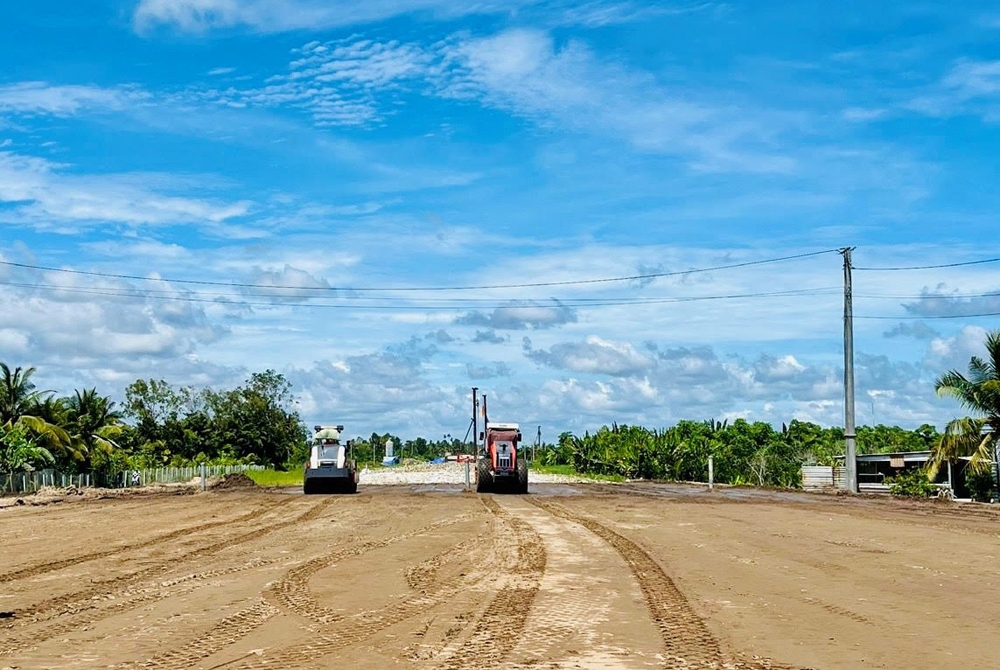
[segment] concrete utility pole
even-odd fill
[[[473,443],[474,447],[473,452],[476,456],[477,462],[478,462],[478,400],[477,396],[478,387],[472,387],[472,411],[473,433]]]
[[[852,266],[851,254],[855,247],[845,247],[839,251],[844,257],[844,349],[845,425],[844,429],[845,445],[845,460],[848,491],[852,493],[858,493],[856,450],[855,415],[854,357],[853,346]]]
[[[532,462],[534,462],[537,454],[536,452],[537,448],[540,448],[541,444],[541,428],[540,424],[537,428],[537,434],[536,441],[534,447],[532,451]]]

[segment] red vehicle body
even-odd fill
[[[520,452],[521,433],[518,424],[510,423],[487,423],[483,436],[483,448],[477,468],[477,492],[505,491],[519,493],[527,493],[528,479],[527,461]]]

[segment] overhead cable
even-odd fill
[[[40,271],[138,281],[151,281],[168,283],[262,289],[291,289],[305,291],[403,292],[408,291],[459,291],[582,285],[645,280],[741,268],[794,260],[837,252],[836,248],[819,251],[731,264],[666,272],[649,273],[625,276],[576,280],[484,285],[433,286],[419,287],[409,286],[387,287],[306,287],[285,285],[213,281],[154,277],[77,270],[3,261],[0,261],[0,265]]]
[[[861,271],[901,271],[920,270],[950,268],[957,267],[1000,262],[1000,257],[995,258],[990,258],[971,261],[950,263],[933,265],[905,266],[860,267],[856,266],[851,269]]]

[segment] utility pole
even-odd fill
[[[852,270],[851,253],[855,247],[846,247],[839,250],[844,259],[844,356],[845,422],[844,430],[845,446],[845,460],[848,491],[852,493],[858,493],[856,450],[855,415],[854,355],[853,348],[853,315],[852,292]]]
[[[536,449],[541,447],[541,426],[539,425],[537,429],[537,435],[536,440],[535,447],[532,452],[532,462],[534,462],[536,457]]]
[[[477,466],[478,466],[478,456],[479,452],[478,445],[478,399],[477,397],[478,387],[472,387],[472,411],[473,433],[473,454],[474,454]]]

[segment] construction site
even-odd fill
[[[41,668],[460,668],[935,668],[994,667],[1000,610],[989,597],[999,578],[995,558],[998,515],[987,506],[869,499],[857,497],[657,483],[553,484],[533,480],[527,495],[478,494],[461,484],[361,485],[356,495],[304,496],[300,488],[261,490],[239,476],[207,492],[195,487],[136,489],[120,496],[40,494],[0,505],[0,534],[4,539],[0,577],[0,667],[22,670]]]

